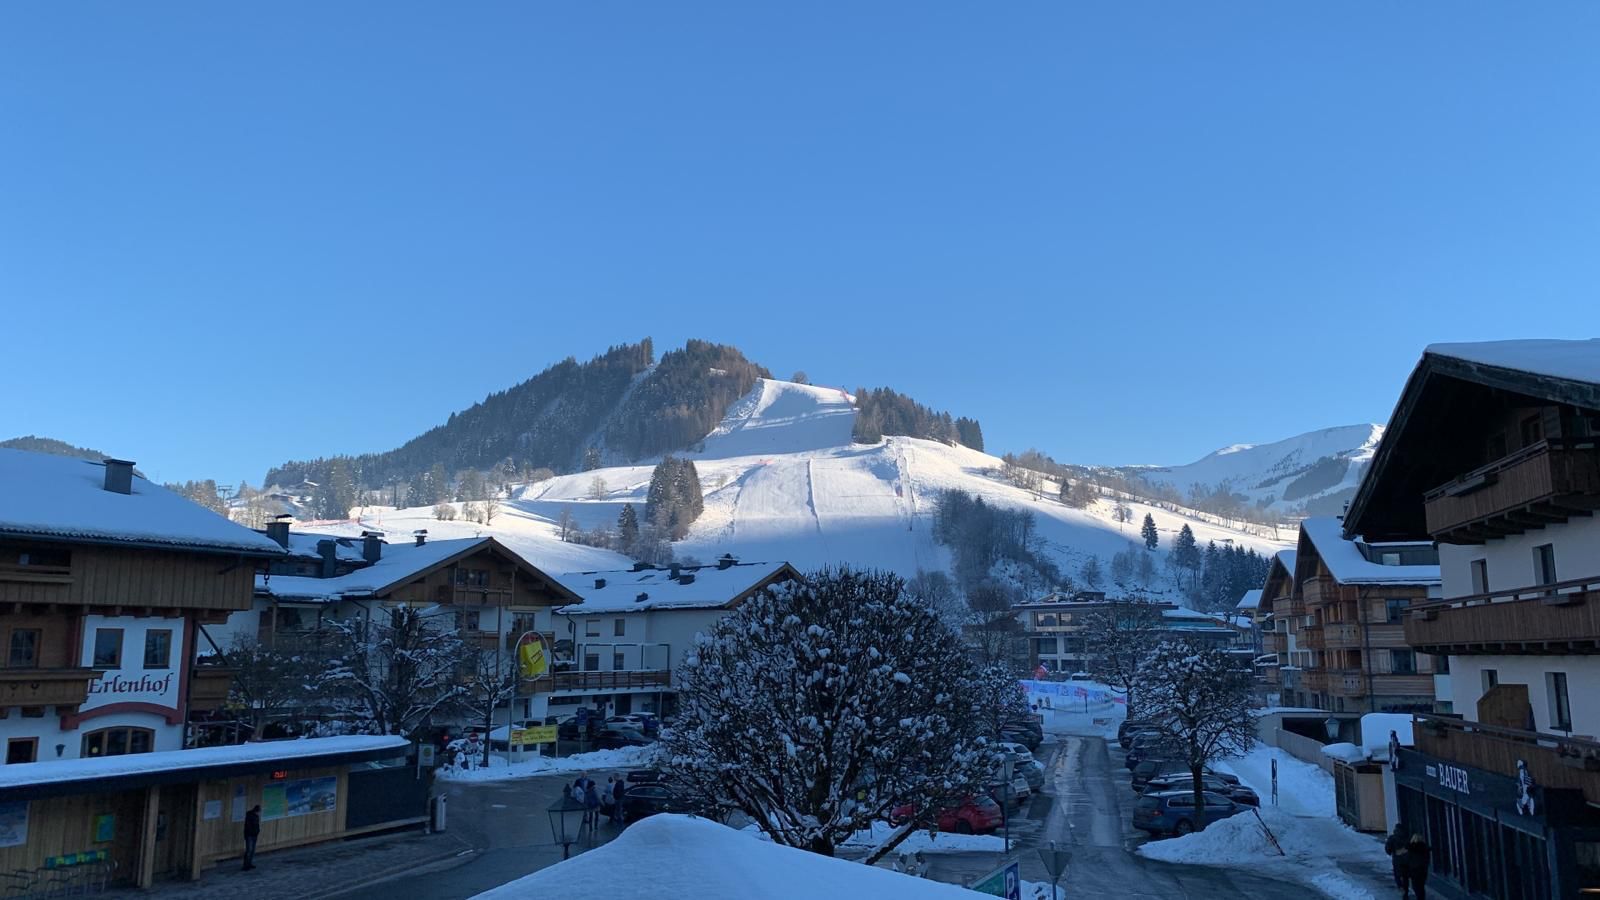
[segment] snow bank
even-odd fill
[[[1352,743],[1342,742],[1323,746],[1321,752],[1327,757],[1349,763],[1355,763],[1364,762],[1367,757],[1362,748]]]
[[[1237,775],[1243,783],[1255,790],[1265,806],[1271,803],[1271,762],[1278,761],[1279,809],[1294,815],[1321,817],[1335,817],[1335,790],[1332,776],[1318,765],[1300,760],[1281,749],[1258,743],[1246,755],[1217,763],[1217,769]]]
[[[440,780],[463,782],[490,782],[568,772],[622,768],[643,768],[653,764],[655,750],[652,746],[593,751],[565,757],[531,757],[509,764],[503,755],[491,755],[488,767],[477,766],[467,769],[453,767],[440,769],[437,776]]]
[[[963,888],[752,839],[740,832],[707,820],[675,815],[656,815],[630,826],[617,839],[565,861],[479,895],[477,900],[543,900],[551,896],[603,897],[607,900],[656,900],[660,898],[695,898],[699,900],[799,900],[803,898],[872,898],[876,900],[959,900],[975,896]]]

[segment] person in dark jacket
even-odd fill
[[[600,798],[595,781],[584,774],[584,790],[583,801],[586,808],[585,821],[591,830],[597,827],[599,823],[599,816]]]
[[[1396,887],[1400,889],[1403,900],[1409,896],[1405,863],[1406,857],[1406,846],[1410,836],[1409,828],[1402,823],[1397,823],[1393,831],[1386,840],[1384,850],[1391,858],[1392,872]]]
[[[619,825],[624,824],[624,806],[623,802],[626,789],[626,783],[625,779],[618,777],[612,786],[613,797],[612,818],[613,823]]]
[[[260,821],[261,806],[256,805],[246,813],[243,831],[245,846],[242,870],[248,871],[256,868],[253,861],[261,828]]]
[[[1414,892],[1417,900],[1426,900],[1425,885],[1430,869],[1431,849],[1424,839],[1421,833],[1414,833],[1410,838],[1405,851],[1405,868],[1410,889]]]

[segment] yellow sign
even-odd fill
[[[547,743],[554,743],[557,739],[558,726],[551,725],[547,726],[536,726],[511,730],[511,746],[526,746]]]
[[[543,641],[535,637],[530,639],[526,637],[518,647],[518,657],[521,678],[535,678],[545,673],[548,669],[548,658],[544,648]]]

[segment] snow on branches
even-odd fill
[[[410,606],[373,610],[371,618],[357,617],[333,624],[331,635],[332,656],[311,687],[326,696],[339,717],[358,731],[411,736],[435,713],[456,712],[465,699],[466,687],[457,676],[468,659],[468,651],[455,629]]]
[[[1160,724],[1171,736],[1174,746],[1194,777],[1196,806],[1202,804],[1202,771],[1210,762],[1224,757],[1242,755],[1250,749],[1256,737],[1256,723],[1251,711],[1252,673],[1236,656],[1219,647],[1198,645],[1187,641],[1172,641],[1160,643],[1142,665],[1136,684],[1142,698],[1141,716]]]
[[[837,569],[823,571],[754,596],[700,637],[680,668],[679,717],[666,739],[667,767],[693,797],[710,807],[742,810],[775,842],[830,855],[842,840],[908,803],[926,816],[970,793],[979,793],[995,762],[974,709],[976,673],[962,653],[959,638],[920,602],[902,592],[903,582],[894,574]]]

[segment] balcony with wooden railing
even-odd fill
[[[1330,649],[1351,649],[1363,646],[1363,635],[1361,626],[1353,623],[1329,623],[1323,629],[1324,646]]]
[[[1287,642],[1285,634],[1275,631],[1264,631],[1262,635],[1262,653],[1281,653],[1287,650]]]
[[[56,706],[76,707],[87,700],[90,684],[101,675],[99,670],[88,668],[0,668],[0,708]]]
[[[1327,693],[1329,681],[1328,671],[1317,668],[1315,669],[1305,669],[1301,671],[1299,682],[1300,689],[1315,693]]]
[[[1317,622],[1312,622],[1303,626],[1300,631],[1298,641],[1300,647],[1304,649],[1319,650],[1324,647],[1324,628],[1322,624]]]
[[[1330,603],[1338,599],[1338,592],[1337,585],[1330,575],[1320,574],[1306,579],[1301,586],[1301,592],[1305,606],[1309,609]]]
[[[189,704],[192,710],[207,710],[219,708],[226,702],[234,679],[238,672],[238,668],[216,665],[196,665],[192,671],[188,689]]]
[[[549,673],[537,679],[522,679],[523,690],[530,692],[551,691],[621,691],[664,690],[670,688],[671,680],[670,670],[573,671]]]
[[[1517,776],[1517,761],[1524,761],[1536,784],[1546,788],[1581,790],[1589,804],[1600,803],[1600,744],[1592,740],[1507,728],[1453,718],[1421,715],[1414,733],[1417,750],[1432,756],[1513,778]]]
[[[1404,625],[1406,642],[1419,651],[1438,654],[1600,654],[1600,577],[1495,592],[1412,606]]]
[[[1600,444],[1594,439],[1551,439],[1530,445],[1424,494],[1426,527],[1437,541],[1460,544],[1480,544],[1490,539],[1522,533],[1600,509]]]

